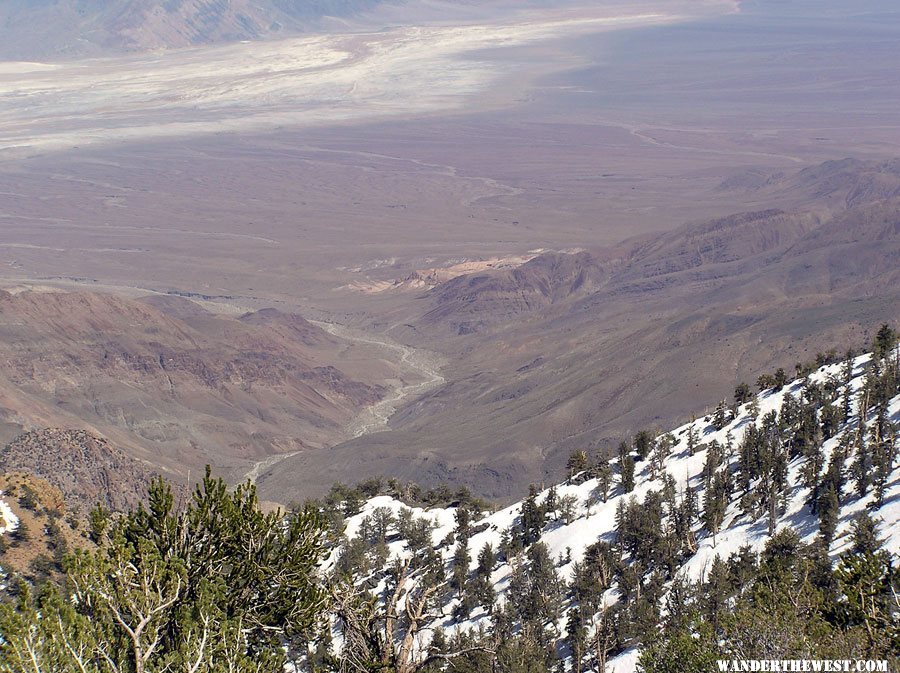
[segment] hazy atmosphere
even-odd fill
[[[153,293],[194,297],[204,310],[232,315],[269,306],[431,352],[421,357],[451,363],[442,388],[414,386],[433,377],[395,357],[402,351],[356,341],[378,358],[357,364],[366,383],[389,390],[408,380],[410,393],[392,396],[391,432],[356,439],[351,450],[297,455],[296,473],[281,471],[268,494],[277,499],[297,496],[288,485],[321,484],[319,465],[357,477],[400,467],[412,478],[456,478],[497,495],[516,493],[545,470],[559,469],[552,446],[608,439],[645,417],[600,399],[633,399],[613,381],[565,388],[558,408],[537,413],[519,440],[516,414],[483,428],[470,397],[516,386],[517,370],[537,358],[551,359],[550,335],[560,316],[530,317],[548,323],[523,329],[520,310],[495,293],[495,324],[476,326],[465,340],[448,310],[448,329],[423,328],[417,316],[432,316],[436,282],[496,267],[514,268],[542,253],[592,253],[592,265],[626,255],[637,237],[731,214],[775,208],[814,211],[818,219],[847,204],[859,167],[819,177],[803,169],[846,158],[880,163],[900,154],[898,20],[891,3],[661,2],[521,7],[487,5],[472,16],[407,5],[381,7],[344,29],[260,41],[5,62],[0,69],[3,276],[10,286],[92,290],[134,298]],[[203,445],[208,432],[166,435],[166,467],[181,471],[185,451],[226,468],[243,454],[280,454],[301,445],[324,450],[353,430],[277,440],[286,428],[276,427],[273,439],[223,453]],[[776,346],[749,354],[748,325],[735,327],[728,372],[703,366],[713,352],[696,345],[699,370],[692,373],[703,404],[710,404],[749,368],[791,357]],[[638,310],[604,330],[610,354],[652,314],[618,293],[602,307],[611,314]],[[159,440],[136,427],[127,404],[89,419],[91,427],[131,434],[127,442],[144,446]],[[413,404],[416,393],[453,398],[447,429]],[[683,418],[697,401],[665,398],[654,411],[659,420]],[[644,349],[658,353],[658,338],[641,331]],[[798,336],[815,344],[813,316]],[[556,429],[559,421],[575,433],[568,439]],[[377,372],[394,367],[393,378],[378,380]],[[663,300],[669,309],[687,298]],[[493,447],[487,454],[469,442]]]
[[[0,5],[0,673],[690,673],[759,670],[895,671],[900,661],[900,4],[891,0],[1,0]]]

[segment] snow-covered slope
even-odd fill
[[[6,543],[9,541],[3,539],[18,528],[19,522],[18,518],[9,505],[3,498],[4,493],[0,490],[0,542]],[[0,575],[1,577],[4,569],[0,565]],[[4,587],[3,583],[0,583],[0,588]]]
[[[549,497],[569,501],[568,517],[550,516],[539,536],[555,561],[560,579],[570,582],[575,564],[583,559],[587,547],[601,540],[615,541],[618,509],[633,498],[640,503],[650,492],[663,490],[664,475],[670,475],[680,495],[692,488],[702,504],[704,496],[704,468],[709,448],[716,441],[725,450],[720,469],[737,470],[739,446],[747,429],[773,411],[780,412],[789,396],[799,400],[809,383],[831,386],[836,392],[836,404],[850,392],[850,418],[822,446],[822,473],[845,433],[866,437],[858,426],[858,404],[872,358],[871,354],[854,358],[852,376],[847,385],[845,363],[830,364],[777,390],[770,389],[737,408],[735,416],[721,429],[714,428],[712,415],[677,428],[668,433],[674,443],[663,463],[663,470],[654,472],[650,459],[636,462],[634,490],[624,494],[615,477],[606,502],[598,494],[599,481],[582,473],[536,496],[537,505]],[[725,509],[719,531],[714,535],[698,520],[693,523],[694,551],[676,573],[687,581],[703,581],[716,556],[725,559],[745,546],[760,552],[770,535],[769,513],[756,517],[744,513],[735,494]],[[839,515],[830,553],[834,559],[849,548],[851,522],[858,513],[867,509],[879,521],[878,532],[890,554],[900,553],[900,465],[891,470],[879,509],[871,509],[875,496],[872,488],[861,498],[848,483],[840,500]],[[453,535],[456,525],[456,508],[411,508],[391,496],[377,496],[365,502],[358,514],[346,519],[345,539],[353,539],[379,515],[389,511],[397,518],[404,509],[415,518],[426,518],[434,524],[430,539],[450,572],[456,547]],[[799,455],[787,464],[787,492],[775,515],[775,529],[791,528],[808,544],[819,536],[819,517],[809,508],[810,490],[802,485],[805,457]],[[497,551],[504,539],[504,533],[519,524],[523,503],[517,503],[504,509],[473,519],[468,544],[471,561],[470,572],[476,571],[478,554],[487,542]],[[489,626],[489,616],[482,606],[475,607],[466,618],[452,617],[459,598],[449,598],[440,617],[430,625],[448,632]],[[501,559],[489,576],[500,604],[506,600],[514,564]],[[386,539],[388,559],[406,560],[414,553],[404,539],[393,531]],[[638,652],[631,648],[609,662],[607,670],[629,671],[635,668]],[[895,425],[900,418],[900,395],[892,397],[888,406],[888,419]],[[373,593],[384,591],[387,580],[376,572]],[[557,630],[562,636],[569,603],[564,606]],[[329,563],[335,564],[343,550],[335,549]],[[616,601],[615,589],[610,589],[605,600]],[[845,473],[854,459],[852,450],[845,463]],[[424,629],[420,638],[429,639],[430,630]],[[615,458],[610,465],[618,472]]]
[[[0,497],[0,535],[6,534],[16,530],[18,526],[18,518],[4,499]],[[0,496],[4,495],[0,490]]]

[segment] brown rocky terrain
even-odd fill
[[[0,564],[6,572],[12,571],[34,581],[42,579],[49,575],[61,576],[63,555],[75,549],[90,546],[86,521],[83,513],[71,511],[61,491],[46,481],[28,473],[20,472],[2,472],[0,476],[0,499],[17,519],[16,530],[0,532]],[[11,588],[6,582],[0,589],[4,593]]]
[[[898,198],[900,21],[891,2],[789,2],[685,2],[572,3],[529,1],[380,3],[367,26],[349,22],[331,34],[222,46],[193,45],[282,35],[311,25],[300,10],[339,15],[330,26],[370,3],[188,0],[8,0],[0,5],[0,55],[54,62],[2,64],[3,149],[0,269],[4,285],[88,290],[66,299],[34,295],[0,301],[0,447],[25,431],[49,427],[84,429],[174,477],[212,462],[234,479],[260,474],[271,497],[286,500],[373,472],[469,482],[485,492],[522,493],[527,483],[554,471],[570,446],[603,446],[640,426],[661,423],[730,394],[734,381],[813,356],[826,345],[860,342],[873,322],[896,314],[892,230],[876,228]],[[542,250],[579,250],[587,255],[545,256],[516,271],[489,265]],[[338,340],[295,316],[329,322]],[[79,55],[138,51],[78,61]],[[635,13],[663,19],[619,22]],[[378,396],[365,419],[355,412]],[[358,432],[369,436],[328,450]],[[421,345],[439,355],[417,358]],[[106,299],[97,290],[132,298]]]
[[[0,396],[5,444],[24,430],[47,427],[73,428],[98,434],[129,455],[176,479],[198,474],[207,462],[237,478],[259,459],[309,446],[326,446],[347,436],[345,428],[360,408],[379,400],[383,391],[375,381],[386,375],[382,363],[360,365],[371,358],[297,316],[266,310],[233,317],[209,313],[195,303],[180,297],[154,297],[144,301],[97,293],[28,291],[0,294]],[[68,436],[53,436],[49,456],[70,445]],[[48,435],[26,435],[15,443],[39,446]],[[6,461],[8,468],[29,468],[20,459]],[[50,457],[39,473],[49,477],[53,470]],[[100,449],[95,440],[85,440],[90,450]],[[352,377],[339,366],[368,381]]]
[[[825,207],[842,208],[900,196],[900,160],[894,159],[878,162],[847,157],[828,161],[805,168],[795,173],[757,174],[757,180],[742,181],[738,175],[722,183],[721,190],[741,190],[756,193],[759,197],[773,201],[785,197],[794,202],[819,209]]]
[[[552,305],[573,297],[590,294],[606,281],[610,272],[588,253],[567,254],[551,253],[541,255],[516,268],[499,272],[486,272],[460,276],[438,287],[431,298],[432,308],[422,316],[421,324],[448,326],[458,334],[472,333],[489,324],[503,324],[515,319],[517,315],[545,309]]]
[[[0,57],[16,60],[103,55],[111,53],[187,48],[213,44],[276,38],[332,28],[396,25],[416,17],[421,20],[481,19],[499,10],[511,13],[527,7],[540,8],[544,4],[541,0],[513,3],[493,0],[476,4],[456,1],[403,3],[383,0],[6,0],[0,4]],[[384,11],[372,16],[373,10],[384,6]]]
[[[381,473],[430,482],[460,481],[496,498],[516,493],[521,483],[559,476],[567,454],[574,448],[604,449],[643,427],[664,427],[730,395],[738,381],[754,382],[760,373],[814,359],[818,351],[864,344],[881,323],[900,321],[900,205],[897,163],[834,162],[771,182],[815,195],[817,207],[797,210],[763,209],[684,226],[673,232],[634,239],[619,246],[573,255],[545,254],[516,269],[461,276],[422,295],[407,307],[415,314],[398,319],[394,333],[399,340],[443,346],[453,360],[447,383],[399,411],[391,421],[391,432],[356,439],[329,452],[327,464],[314,452],[290,458],[261,481],[264,492],[277,492],[298,475],[326,470],[325,482]]]
[[[60,492],[68,509],[85,514],[98,503],[110,510],[119,511],[134,508],[144,500],[151,480],[155,473],[151,467],[130,457],[104,439],[82,430],[45,429],[22,434],[0,451],[0,471],[28,473],[46,481]]]
[[[814,358],[818,350],[861,344],[873,328],[900,315],[900,173],[896,163],[841,160],[787,174],[771,174],[754,187],[732,183],[723,189],[751,191],[763,207],[579,252],[541,254],[517,264],[482,267],[450,278],[418,293],[385,293],[369,309],[375,331],[325,329],[288,310],[266,308],[242,312],[232,297],[180,291],[130,299],[109,294],[15,289],[0,295],[0,437],[6,444],[26,431],[49,427],[77,429],[104,438],[138,467],[184,481],[208,463],[234,481],[251,474],[268,500],[285,502],[326,489],[332,483],[383,474],[425,482],[458,481],[496,498],[518,493],[523,483],[557,476],[571,448],[604,449],[640,428],[665,426],[729,395],[739,380],[753,381],[762,372]],[[7,469],[32,469],[49,478],[68,438],[57,442],[53,434],[29,434],[12,447],[48,445],[43,451],[18,450]],[[412,347],[439,352],[449,363],[411,378]],[[85,495],[89,499],[99,497],[91,477],[84,476]],[[45,454],[41,466],[22,459]],[[387,388],[417,392],[389,395]],[[362,327],[361,311],[350,323]]]

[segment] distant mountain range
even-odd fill
[[[50,59],[115,52],[187,47],[220,42],[259,39],[309,30],[325,17],[346,18],[376,6],[383,0],[6,0],[0,4],[0,58],[11,60]]]

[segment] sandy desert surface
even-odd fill
[[[731,0],[676,3],[644,0],[627,4],[606,3],[578,11],[535,11],[533,17],[458,25],[431,25],[390,28],[374,33],[352,33],[317,36],[45,64],[6,62],[0,69],[0,151],[22,147],[48,149],[198,135],[203,133],[268,131],[280,126],[307,127],[350,121],[369,121],[490,106],[492,85],[515,70],[521,83],[522,63],[470,55],[481,50],[529,47],[551,39],[691,20],[704,15],[734,11],[736,4]],[[548,61],[545,68],[561,67]]]
[[[428,289],[458,272],[508,273],[537,251],[590,251],[606,259],[623,240],[672,232],[686,223],[763,209],[809,210],[825,220],[843,207],[854,188],[843,176],[831,187],[819,180],[792,181],[799,171],[849,156],[876,163],[900,156],[900,23],[892,3],[870,0],[859,4],[649,0],[515,11],[391,26],[277,40],[48,63],[0,63],[0,277],[7,286],[93,290],[131,297],[177,295],[229,316],[270,306],[369,335],[376,371],[384,373],[385,402],[350,423],[382,426],[385,409],[398,411],[390,420],[429,438],[423,452],[449,462],[459,447],[413,419],[420,409],[409,390],[466,397],[458,377],[501,360],[511,371],[495,373],[505,394],[516,387],[516,369],[553,350],[543,336],[464,344],[435,332],[418,338],[410,327],[430,303]],[[358,437],[338,464],[351,475],[359,455],[411,451],[415,440],[378,431],[371,446]],[[397,378],[412,347],[437,352],[444,365]],[[736,370],[703,372],[702,395],[714,396],[733,387]],[[894,309],[873,305],[836,332],[860,335],[862,320]],[[590,437],[613,435],[603,408],[589,415]],[[228,467],[264,478],[267,455]],[[499,476],[509,493],[544,468]],[[528,465],[552,465],[551,457],[521,448]],[[651,318],[639,302],[630,307],[635,330]],[[727,357],[739,358],[757,336],[738,338]],[[568,427],[580,413],[560,410],[553,427]],[[696,363],[720,351],[712,344],[691,355]],[[641,420],[616,412],[622,429]],[[587,344],[597,333],[584,332],[573,343]],[[580,392],[560,391],[563,407]],[[682,355],[675,353],[661,366],[674,368]],[[763,367],[764,353],[742,367]],[[324,453],[302,470],[329,462]]]

